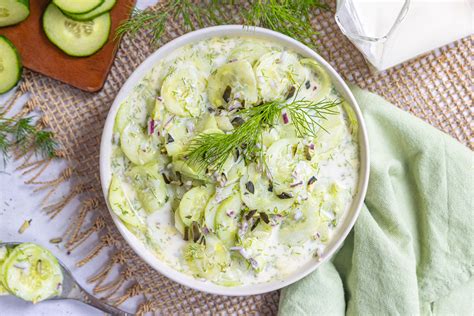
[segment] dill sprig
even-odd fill
[[[316,102],[302,99],[289,102],[282,100],[270,101],[257,106],[240,111],[239,114],[249,118],[244,123],[228,134],[214,133],[202,133],[198,135],[191,141],[185,154],[188,164],[192,165],[201,170],[207,169],[212,170],[220,170],[230,155],[237,150],[246,160],[250,160],[255,157],[262,147],[261,142],[263,132],[266,128],[271,127],[284,112],[290,117],[291,121],[290,123],[294,125],[299,137],[315,137],[319,127],[327,132],[320,123],[320,121],[326,119],[328,115],[333,115],[339,113],[337,109],[341,101],[337,100],[323,100]]]
[[[32,150],[36,153],[40,154],[45,157],[51,158],[55,156],[55,153],[58,146],[57,142],[53,139],[53,132],[39,129],[33,122],[33,117],[13,118],[0,117],[0,153],[3,157],[5,161],[9,156],[9,152],[14,148],[18,148],[22,151],[27,151]]]
[[[203,28],[207,22],[216,25],[227,24],[235,22],[228,14],[226,6],[232,6],[236,11],[238,16],[242,18],[244,26],[259,26],[272,29],[304,42],[309,43],[311,37],[318,35],[310,23],[309,13],[311,9],[318,8],[325,9],[329,8],[319,0],[249,0],[245,1],[221,0],[196,1],[190,0],[169,0],[162,3],[160,7],[156,10],[147,9],[143,10],[134,9],[131,17],[120,25],[116,32],[116,37],[120,37],[127,33],[133,37],[142,29],[148,30],[151,34],[151,42],[156,45],[163,34],[170,20],[180,24],[187,31],[195,30],[196,26]]]
[[[311,9],[315,8],[328,9],[328,6],[317,0],[259,0],[252,1],[248,11],[244,13],[245,25],[259,26],[271,29],[287,35],[300,41],[310,43],[310,39],[318,34],[311,25],[309,13]]]
[[[182,25],[186,31],[194,30],[196,24],[200,27],[204,27],[206,20],[219,24],[225,23],[223,18],[216,14],[218,0],[196,2],[191,0],[170,0],[165,2],[156,10],[147,9],[145,10],[133,9],[131,17],[120,25],[116,31],[116,37],[120,37],[127,33],[133,37],[142,29],[146,29],[150,31],[151,35],[151,42],[156,45],[163,34],[169,20],[178,21],[182,20]]]

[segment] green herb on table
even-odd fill
[[[37,153],[50,158],[55,156],[56,147],[58,147],[56,142],[53,138],[53,133],[49,131],[38,129],[36,125],[32,122],[33,118],[29,117],[16,119],[8,118],[0,116],[0,153],[5,159],[9,156],[9,152],[13,149],[18,149],[22,151],[32,150]]]
[[[216,0],[204,1],[178,0],[165,1],[157,10],[134,10],[130,19],[122,23],[117,30],[116,36],[120,37],[126,33],[134,36],[142,29],[148,30],[152,36],[152,43],[156,44],[163,34],[169,21],[171,20],[182,25],[186,31],[194,30],[196,26],[204,27],[207,22],[215,25],[228,24],[233,21],[226,6],[231,6],[238,16],[243,19],[242,24],[250,26],[259,26],[271,29],[285,34],[298,40],[306,42],[317,33],[311,25],[309,15],[310,10],[318,8],[323,9],[328,9],[327,5],[318,0],[258,0],[236,1],[220,1]]]
[[[252,1],[249,9],[244,14],[245,25],[259,26],[271,29],[287,35],[303,42],[307,42],[312,37],[318,34],[311,26],[309,14],[310,10],[315,8],[328,9],[328,6],[317,0],[296,0],[292,1],[288,0],[260,0],[258,1]]]
[[[296,100],[288,103],[282,100],[275,100],[238,112],[244,116],[249,118],[232,132],[228,134],[210,133],[202,133],[192,140],[185,155],[189,164],[195,165],[201,169],[208,168],[212,170],[220,170],[230,155],[238,149],[245,159],[250,160],[258,154],[261,147],[262,132],[267,128],[272,126],[279,117],[290,119],[296,130],[299,137],[315,137],[318,129],[325,129],[321,126],[320,121],[326,119],[327,115],[334,115],[338,113],[338,107],[342,102],[339,100],[323,100],[316,102],[305,100]]]

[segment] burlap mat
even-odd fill
[[[132,296],[143,295],[146,299],[139,307],[139,312],[154,310],[164,314],[193,314],[212,313],[273,314],[277,312],[279,296],[278,292],[248,297],[225,297],[205,294],[186,288],[164,277],[144,263],[127,245],[115,227],[107,211],[101,191],[99,177],[99,145],[104,121],[115,96],[128,77],[141,62],[155,50],[149,46],[149,35],[143,31],[134,39],[124,38],[118,51],[116,59],[103,90],[95,94],[86,93],[41,75],[27,71],[21,89],[33,93],[33,100],[26,106],[30,109],[38,107],[43,111],[47,122],[54,132],[63,149],[59,154],[69,161],[70,167],[64,171],[58,179],[47,181],[39,181],[41,172],[36,173],[30,183],[36,183],[45,188],[50,184],[50,192],[64,181],[73,182],[71,192],[61,200],[45,207],[50,216],[56,216],[63,209],[69,207],[70,201],[78,198],[83,202],[68,230],[69,239],[65,246],[72,251],[84,242],[92,249],[91,254],[77,264],[81,266],[106,247],[111,249],[110,263],[89,280],[96,283],[95,293],[119,292],[113,301],[118,304]],[[472,37],[463,39],[383,73],[372,74],[360,53],[341,33],[334,22],[334,12],[316,10],[311,14],[313,26],[321,33],[318,37],[311,40],[321,55],[349,82],[382,95],[396,106],[408,111],[441,130],[451,135],[472,149],[473,145],[472,70]],[[178,23],[171,23],[159,43],[163,44],[182,34],[183,30]],[[43,170],[50,164],[45,161],[29,161],[22,167]],[[115,266],[121,267],[121,274],[114,282],[105,283],[108,273]],[[100,235],[100,243],[90,246],[89,236],[94,234]]]

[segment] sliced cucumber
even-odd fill
[[[213,235],[206,235],[206,244],[189,243],[185,246],[183,256],[194,274],[199,277],[204,277],[208,279],[215,280],[221,276],[223,272],[227,270],[231,263],[230,255],[223,242]]]
[[[185,226],[181,219],[180,215],[177,209],[174,213],[174,217],[175,227],[180,234],[184,237],[185,231]]]
[[[219,206],[216,211],[215,220],[215,225],[217,234],[219,238],[227,247],[231,247],[235,243],[236,235],[238,228],[238,219],[240,218],[240,214],[242,206],[242,201],[239,194],[234,194],[222,202]]]
[[[257,102],[258,98],[257,85],[254,73],[251,65],[248,61],[243,60],[225,64],[216,70],[210,77],[208,81],[208,96],[211,103],[215,107],[221,107],[230,102],[230,100],[238,100],[245,103],[245,105],[249,106]]]
[[[195,187],[185,193],[179,205],[179,209],[178,209],[181,219],[185,226],[190,226],[195,221],[200,222],[204,214],[204,210],[206,206],[209,199],[214,191],[214,186],[201,186],[199,187]]]
[[[302,204],[295,207],[292,212],[283,222],[280,228],[279,235],[279,240],[283,243],[290,245],[302,244],[316,236],[314,236],[319,229],[320,219],[317,213],[319,209],[319,201],[312,198],[310,198]]]
[[[24,20],[28,17],[30,12],[29,7],[29,0],[0,0],[0,27],[2,27],[16,24]]]
[[[5,37],[0,35],[0,94],[5,93],[13,88],[17,84],[21,77],[22,70],[22,66],[21,62],[20,57],[14,45]]]
[[[263,177],[261,172],[257,172],[255,163],[248,165],[247,172],[244,172],[240,180],[240,188],[241,198],[248,207],[253,210],[255,209],[261,212],[281,213],[288,209],[293,203],[295,199],[280,199],[273,191],[272,185],[268,179]]]
[[[175,173],[177,171],[190,178],[198,180],[207,180],[206,176],[205,172],[206,171],[201,168],[196,167],[192,165],[188,162],[181,160],[176,160],[172,162],[173,171],[174,169]]]
[[[319,82],[319,86],[316,91],[316,95],[313,97],[315,102],[320,100],[328,96],[331,90],[332,85],[331,83],[331,79],[328,73],[313,59],[306,58],[300,60],[301,64],[304,65],[309,66],[316,76]]]
[[[270,171],[273,181],[274,190],[276,194],[295,192],[297,192],[305,188],[308,181],[316,172],[315,168],[313,168],[312,161],[307,159],[305,156],[305,146],[300,138],[283,138],[273,143],[266,152],[265,161],[269,171]]]
[[[10,294],[7,289],[3,286],[1,282],[0,283],[0,296],[7,295],[9,295]]]
[[[285,52],[273,51],[262,56],[256,63],[254,67],[257,80],[259,93],[263,101],[272,101],[272,100],[285,98],[291,86],[298,86],[305,83],[306,75],[306,70],[300,63],[296,54]]]
[[[229,61],[235,60],[239,61],[240,60],[244,60],[248,62],[252,65],[263,55],[269,51],[269,47],[266,46],[259,42],[245,41],[232,50],[228,58]]]
[[[135,210],[131,204],[122,186],[121,180],[117,176],[113,176],[110,184],[109,193],[108,197],[110,206],[113,212],[125,223],[135,227],[139,227],[141,225],[140,220]]]
[[[151,135],[147,135],[140,126],[134,123],[131,123],[123,129],[120,139],[121,148],[125,155],[129,158],[132,163],[139,165],[143,165],[151,161],[159,156],[159,145],[160,145],[158,137]]]
[[[190,124],[189,119],[179,118],[181,117],[175,117],[167,127],[161,130],[161,132],[165,139],[165,146],[168,156],[175,157],[181,155],[185,151],[186,145],[189,139],[193,135],[188,132],[187,124]],[[167,116],[166,121],[170,120]]]
[[[9,293],[5,287],[3,285],[3,279],[2,266],[4,262],[7,258],[9,253],[9,249],[5,246],[1,246],[3,247],[0,247],[0,296],[4,295],[8,295]]]
[[[267,262],[266,249],[268,248],[269,244],[268,240],[272,234],[272,226],[261,221],[253,230],[247,232],[242,238],[239,244],[243,247],[248,258],[248,259],[252,259],[257,263],[250,266],[257,272],[262,271],[265,267]]]
[[[234,189],[233,186],[227,186],[227,187],[216,189],[216,192],[209,201],[206,206],[204,213],[205,226],[211,231],[215,231],[215,222],[216,212],[218,207],[221,202],[233,194]]]
[[[151,213],[161,208],[169,199],[168,189],[166,184],[160,171],[160,162],[152,162],[142,166],[136,166],[130,169],[129,173],[128,173],[132,180],[133,185],[136,190],[138,198],[147,213]]]
[[[192,66],[180,69],[174,71],[167,76],[164,81],[161,89],[161,93],[164,103],[164,105],[169,112],[182,117],[199,117],[204,110],[204,103],[201,97],[200,91],[204,90],[204,80],[198,70]]]
[[[116,0],[105,0],[103,3],[96,8],[86,13],[79,14],[69,13],[65,11],[64,12],[66,15],[72,19],[79,21],[87,21],[99,16],[100,15],[111,10],[114,6],[116,4]]]
[[[198,121],[198,126],[197,126],[199,131],[202,132],[209,130],[215,130],[219,129],[216,116],[211,114],[209,114],[204,116],[203,116],[201,120]]]
[[[63,11],[73,14],[83,14],[91,11],[100,6],[104,1],[105,0],[53,0],[53,3],[59,8]]]
[[[65,53],[71,56],[80,57],[90,56],[95,53],[104,46],[108,39],[111,27],[110,13],[105,13],[89,21],[82,22],[71,19],[64,15],[52,2],[46,9],[43,16],[43,28],[46,35],[50,41]]]
[[[47,250],[37,245],[30,243],[24,243],[17,246],[12,250],[7,259],[2,266],[3,278],[3,282],[8,291],[12,294],[25,300],[35,303],[57,295],[61,293],[63,277],[60,266],[56,258]]]

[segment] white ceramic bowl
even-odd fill
[[[250,36],[270,40],[283,45],[306,57],[312,58],[319,62],[325,70],[329,73],[336,88],[353,109],[359,122],[360,170],[357,193],[348,212],[338,226],[332,239],[326,248],[323,256],[320,260],[314,259],[284,279],[260,284],[226,287],[217,285],[208,281],[199,280],[175,270],[158,259],[138,238],[131,233],[113,212],[109,210],[114,221],[121,234],[138,255],[157,271],[175,281],[192,288],[210,293],[224,295],[251,295],[263,293],[279,289],[295,282],[306,276],[331,257],[339,248],[355,223],[361,208],[368,184],[369,168],[368,142],[365,125],[358,105],[347,85],[330,65],[320,56],[311,49],[297,41],[287,36],[264,28],[244,27],[240,25],[229,25],[205,28],[186,34],[164,45],[145,60],[134,72],[120,90],[109,112],[102,135],[100,154],[100,174],[102,187],[106,202],[111,178],[110,158],[111,154],[114,119],[121,103],[132,91],[134,87],[157,62],[170,54],[175,50],[185,45],[212,37],[223,36]]]

